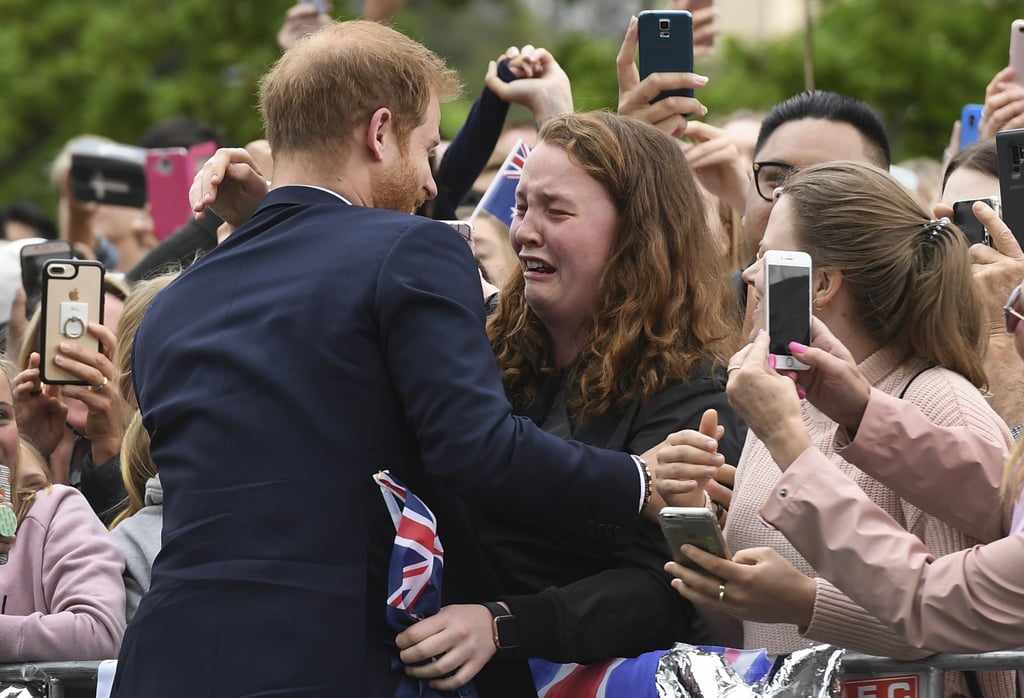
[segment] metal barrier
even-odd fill
[[[34,686],[44,690],[47,698],[64,698],[66,688],[90,689],[94,695],[100,661],[74,661],[72,662],[46,662],[15,664],[0,664],[0,683]]]
[[[903,660],[846,652],[843,657],[843,680],[856,688],[844,688],[844,698],[943,698],[945,672],[950,671],[1024,670],[1024,649],[975,654],[939,654],[916,660]],[[45,690],[48,698],[64,698],[66,688],[95,689],[100,661],[77,661],[73,662],[47,662],[16,664],[0,664],[0,682],[35,686]],[[916,687],[907,686],[897,677],[916,675],[919,681]],[[863,691],[857,693],[856,686],[859,680],[864,680]],[[887,686],[885,677],[896,677]]]
[[[847,652],[842,659],[844,681],[856,682],[863,677],[874,679],[879,677],[917,675],[920,681],[916,694],[902,684],[889,684],[887,692],[880,692],[879,686],[871,687],[871,681],[866,679],[865,691],[859,694],[847,689],[843,698],[908,698],[913,695],[922,698],[943,698],[945,673],[949,671],[960,671],[1019,670],[1024,669],[1024,650],[1009,650],[978,654],[939,654],[916,660],[899,660]]]

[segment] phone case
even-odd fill
[[[15,535],[17,528],[17,518],[12,508],[5,506],[0,506],[0,535],[8,537]],[[10,504],[12,500],[10,476],[10,471],[7,465],[0,465],[0,492],[3,502]],[[6,564],[8,560],[8,553],[0,553],[0,565]]]
[[[1002,217],[1018,241],[1024,246],[1024,128],[999,132],[996,137]]]
[[[659,522],[673,557],[679,563],[692,568],[700,567],[680,554],[679,550],[684,543],[693,545],[725,559],[731,558],[720,527],[714,515],[709,509],[702,507],[665,507],[659,513]]]
[[[1011,32],[1009,46],[1009,58],[1008,65],[1014,69],[1014,82],[1024,85],[1024,19],[1015,19],[1011,25]]]
[[[983,104],[965,104],[961,112],[961,116],[960,120],[961,124],[959,148],[962,150],[975,142],[979,139],[979,129],[982,116]]]
[[[70,242],[63,240],[54,240],[40,243],[26,244],[20,249],[20,260],[22,283],[24,289],[32,307],[28,310],[34,310],[34,305],[38,303],[42,288],[42,266],[51,259],[60,259],[69,260],[73,258],[72,248]]]
[[[987,230],[978,218],[973,214],[973,204],[977,201],[983,201],[995,211],[1000,214],[1000,205],[999,200],[993,197],[986,198],[956,201],[953,205],[954,216],[953,221],[966,238],[969,245],[978,244],[993,245]]]
[[[693,34],[692,15],[686,11],[641,11],[638,16],[639,68],[641,80],[653,73],[668,72],[693,72]],[[669,96],[694,96],[694,89],[684,88],[683,89],[662,91],[653,101],[657,101]]]
[[[770,250],[765,253],[764,269],[765,277],[765,292],[762,302],[764,310],[764,326],[771,339],[770,353],[777,357],[777,368],[781,370],[805,370],[809,367],[793,357],[788,348],[789,341],[798,341],[804,344],[810,344],[811,304],[811,259],[806,253],[797,251],[784,251]],[[773,270],[780,271],[787,268],[799,271],[782,280],[786,287],[772,283]],[[792,296],[797,294],[807,303],[794,304]],[[795,286],[798,281],[801,287]]]
[[[88,323],[101,323],[103,314],[103,284],[104,268],[101,263],[89,260],[71,260],[67,261],[50,261],[44,266],[40,326],[40,372],[42,382],[52,384],[88,385],[87,381],[78,379],[75,375],[57,366],[53,360],[58,344],[65,342],[77,343],[96,351],[100,349],[100,341],[86,331]]]

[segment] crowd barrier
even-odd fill
[[[849,652],[843,655],[844,698],[943,698],[944,679],[946,671],[1024,670],[1024,649],[975,654],[939,654],[916,660],[898,660]]]
[[[1024,649],[975,654],[940,654],[917,660],[899,660],[848,652],[843,655],[843,698],[943,698],[945,671],[1024,670]],[[0,665],[0,683],[30,686],[49,698],[64,698],[66,688],[95,688],[101,661],[77,661],[73,662],[49,662]]]

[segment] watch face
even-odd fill
[[[519,640],[515,616],[509,615],[495,617],[493,618],[496,644],[499,649],[507,649],[514,648],[519,646]]]

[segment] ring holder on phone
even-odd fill
[[[61,333],[66,337],[70,339],[78,339],[85,335],[87,327],[88,307],[88,303],[76,302],[63,302],[60,306],[60,323]]]

